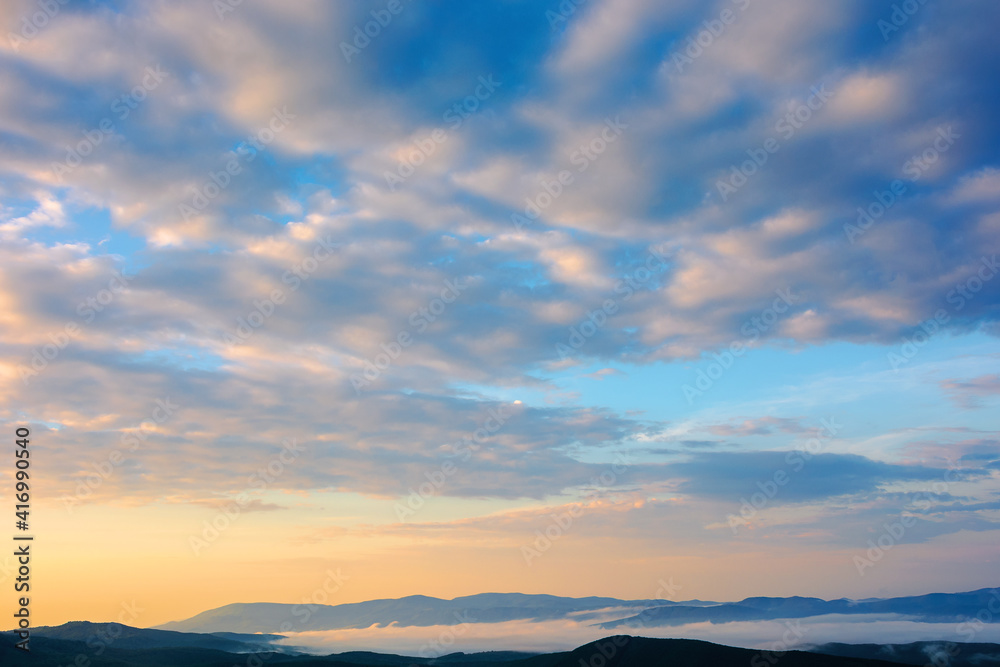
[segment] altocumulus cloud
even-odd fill
[[[184,396],[185,410],[155,434],[99,492],[139,503],[166,496],[192,502],[237,488],[284,438],[298,436],[309,449],[275,486],[397,496],[421,481],[499,404],[518,391],[556,392],[548,374],[585,362],[675,362],[727,347],[774,299],[775,289],[791,289],[797,300],[754,344],[899,343],[1000,250],[1000,200],[991,195],[1000,143],[995,67],[1000,60],[1000,6],[987,0],[955,0],[944,9],[928,3],[886,41],[877,22],[892,13],[891,0],[866,3],[784,0],[748,9],[693,62],[679,71],[669,55],[730,3],[589,0],[553,30],[543,8],[529,1],[410,3],[349,63],[338,47],[386,4],[303,2],[240,3],[219,22],[210,5],[121,2],[65,6],[37,36],[0,54],[3,153],[0,157],[0,285],[3,418],[58,419],[50,438],[61,475],[80,474],[160,396]],[[441,492],[461,497],[543,498],[586,483],[602,464],[568,454],[572,446],[599,453],[653,439],[665,426],[610,410],[539,403],[519,410]],[[736,499],[789,463],[787,451],[702,454],[636,471],[636,484],[659,492],[672,479],[682,495],[704,500]],[[889,483],[931,480],[937,469],[820,452],[792,475],[780,498],[792,502],[872,492]],[[819,84],[833,95],[724,203],[711,196],[717,180],[775,133],[775,124],[808,98]],[[449,133],[402,188],[390,189],[383,178],[489,75],[502,83],[485,107]],[[842,227],[932,145],[940,127],[954,127],[959,137],[853,245]],[[433,302],[447,280],[469,285],[359,397],[349,378],[409,326],[408,316]],[[625,298],[574,359],[560,360],[552,351],[642,263],[652,248],[670,258],[668,267]],[[26,386],[17,371],[124,267],[135,278]],[[226,346],[224,335],[310,256],[320,238],[335,248],[243,345]],[[177,210],[267,128],[277,108],[295,116],[202,207],[183,217]],[[142,85],[150,67],[166,74],[69,173],[50,168],[97,128],[116,102]],[[996,331],[1000,281],[989,281],[943,327],[949,332]],[[531,226],[515,230],[509,220],[566,169],[574,177]],[[628,127],[584,166],[571,157],[619,116]],[[995,396],[995,382],[988,378],[942,384],[962,402]],[[778,421],[716,432],[739,437],[785,430]],[[13,26],[36,5],[26,1],[5,4],[0,17]],[[194,472],[176,461],[196,459],[204,463]]]

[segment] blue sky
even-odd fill
[[[497,578],[507,590],[637,596],[667,571],[686,581],[691,597],[726,599],[753,594],[915,593],[947,567],[938,589],[987,586],[995,564],[981,546],[997,536],[1000,289],[995,260],[1000,241],[997,6],[984,0],[914,3],[902,14],[893,2],[770,0],[528,2],[220,2],[68,2],[42,22],[32,1],[6,3],[0,14],[8,28],[0,53],[0,360],[3,421],[34,423],[52,463],[45,484],[55,513],[77,503],[96,518],[171,516],[162,544],[184,546],[291,437],[305,444],[306,454],[256,493],[231,544],[257,545],[256,521],[320,550],[348,541],[340,556],[360,570],[408,552],[419,562],[454,553],[460,580],[403,572],[392,582],[399,594],[472,594],[493,585],[475,573],[484,536],[512,558]],[[957,471],[899,546],[900,562],[860,576],[851,557],[951,466]],[[734,530],[727,522],[760,477],[808,444],[830,419],[841,425],[803,476]],[[517,558],[552,509],[584,502],[594,518],[532,570]],[[84,498],[79,482],[167,396],[184,406]],[[578,573],[607,566],[613,543],[630,544],[636,562],[598,590],[586,590]],[[395,509],[448,460],[461,464],[420,511],[401,520]],[[497,413],[510,415],[462,459],[460,445]],[[625,450],[633,457],[627,473],[595,489],[593,482]],[[718,576],[741,558],[763,575],[753,583]],[[183,557],[207,576],[225,576],[192,548]],[[809,575],[818,553],[833,570],[822,582]],[[358,598],[386,591],[371,583]]]

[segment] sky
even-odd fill
[[[328,603],[421,594],[447,598],[491,591],[652,599],[671,581],[671,599],[737,600],[754,594],[860,598],[971,590],[994,585],[1000,539],[1000,278],[1000,92],[997,87],[999,5],[988,1],[724,0],[489,0],[98,2],[11,0],[0,8],[0,423],[11,442],[18,426],[31,429],[32,612],[35,624],[126,619],[144,628],[234,602],[302,602],[336,572],[343,581]],[[5,456],[0,502],[13,524],[14,463]],[[16,574],[9,556],[0,557],[0,583],[6,591]]]

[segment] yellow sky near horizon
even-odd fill
[[[32,626],[55,625],[74,620],[115,621],[147,628],[235,602],[345,603],[418,594],[449,598],[485,592],[542,593],[575,597],[597,595],[630,599],[650,599],[663,594],[663,583],[672,582],[678,587],[670,599],[732,600],[754,595],[813,595],[826,598],[884,596],[971,589],[947,544],[933,541],[888,553],[892,567],[873,568],[864,579],[848,567],[851,552],[783,553],[777,545],[758,544],[755,549],[737,553],[723,547],[709,548],[697,555],[669,540],[603,539],[595,530],[604,514],[642,511],[638,508],[592,507],[529,565],[520,548],[533,543],[532,525],[545,528],[537,519],[565,509],[516,510],[495,515],[491,526],[465,520],[419,524],[360,524],[350,528],[330,528],[327,521],[290,510],[244,514],[197,556],[189,544],[191,533],[216,515],[209,508],[159,504],[136,507],[87,505],[70,512],[52,502],[39,502],[34,517],[31,582]],[[989,532],[965,535],[971,547],[957,558],[973,563],[984,560],[994,548]],[[1,609],[8,619],[14,608],[10,562],[0,558]],[[913,574],[934,561],[942,562],[940,579],[914,590]],[[332,587],[330,573],[339,573],[343,584],[331,594],[322,591]]]

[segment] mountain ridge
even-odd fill
[[[993,588],[985,588],[974,591],[958,593],[936,593],[914,596],[856,601],[843,598],[827,601],[819,598],[793,597],[785,598],[755,597],[732,603],[725,603],[712,607],[696,608],[680,606],[659,606],[646,609],[634,616],[601,623],[599,627],[609,630],[621,627],[639,627],[680,625],[697,622],[722,623],[740,621],[756,621],[797,618],[834,614],[856,615],[861,614],[898,614],[924,622],[961,622],[966,618],[975,616],[995,599],[1000,602],[1000,590]]]
[[[593,621],[602,629],[612,630],[623,627],[671,626],[699,622],[719,623],[801,618],[833,614],[896,614],[926,622],[948,622],[974,616],[994,599],[1000,600],[1000,590],[993,588],[984,588],[975,591],[857,600],[842,598],[831,600],[804,596],[778,597],[751,597],[735,602],[632,600],[595,596],[576,598],[539,594],[507,593],[486,593],[457,597],[450,600],[428,596],[408,596],[334,605],[308,605],[264,602],[254,603],[233,603],[205,611],[188,618],[157,625],[153,629],[187,632],[248,632],[315,631],[388,626],[392,624],[420,627],[466,623],[492,623],[517,620],[542,621],[574,617]],[[618,618],[601,621],[597,616],[611,614],[617,609]]]

